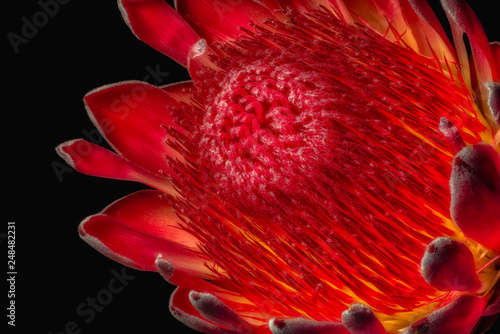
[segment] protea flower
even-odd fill
[[[118,5],[126,22],[137,37],[187,68],[193,80],[159,87],[135,80],[107,85],[91,91],[84,99],[90,116],[115,152],[82,140],[68,141],[57,148],[60,155],[78,171],[96,176],[141,182],[154,188],[129,195],[83,221],[78,229],[83,239],[105,255],[131,268],[158,272],[169,282],[178,286],[170,300],[171,313],[187,326],[204,333],[464,333],[485,330],[500,310],[498,282],[500,274],[500,119],[500,44],[489,44],[477,17],[463,0],[441,0],[454,36],[452,45],[428,3],[418,0],[277,0],[178,1],[175,10],[162,0],[121,0]]]

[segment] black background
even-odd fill
[[[86,92],[102,85],[130,79],[142,80],[148,73],[148,67],[170,73],[163,82],[150,82],[163,84],[188,79],[188,73],[174,62],[136,39],[122,20],[115,1],[73,0],[59,7],[57,14],[50,18],[27,43],[19,46],[19,52],[15,53],[7,37],[8,32],[20,34],[24,16],[30,20],[41,8],[37,1],[25,1],[9,2],[8,8],[3,10],[4,21],[3,66],[7,74],[2,87],[2,142],[1,146],[3,189],[1,233],[6,233],[8,220],[16,222],[16,326],[7,332],[65,333],[67,323],[74,322],[81,333],[194,333],[176,321],[168,312],[168,298],[174,287],[167,283],[157,274],[127,269],[126,273],[135,277],[120,293],[114,294],[108,304],[90,320],[76,311],[79,305],[97,296],[102,289],[106,289],[113,276],[112,270],[120,272],[123,267],[95,251],[78,237],[77,224],[87,216],[96,213],[115,200],[145,187],[134,183],[94,178],[75,172],[64,172],[59,178],[54,169],[66,165],[55,153],[55,147],[64,141],[87,136],[95,131],[84,110],[82,98]],[[487,6],[492,1],[475,1],[472,6],[482,21],[490,40],[500,40],[498,25],[498,11]],[[0,291],[2,310],[6,309],[8,301],[7,289]],[[1,238],[2,252],[6,252],[6,238]],[[2,325],[7,322],[6,316],[2,314]]]

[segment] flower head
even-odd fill
[[[500,220],[499,44],[489,44],[477,18],[464,1],[442,0],[454,36],[454,47],[425,1],[340,0],[276,1],[179,1],[175,10],[161,0],[123,0],[118,2],[125,20],[136,36],[187,68],[193,80],[162,87],[131,81],[100,87],[84,98],[89,115],[116,152],[77,139],[58,146],[59,155],[78,170],[90,175],[142,182],[157,190],[140,191],[115,202],[101,212],[82,221],[79,230],[83,239],[102,253],[132,268],[158,272],[169,282],[179,286],[170,299],[172,314],[187,325],[203,333],[469,333],[477,329],[481,319],[499,312]],[[464,33],[469,39],[471,58],[464,43]]]

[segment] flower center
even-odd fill
[[[298,63],[279,63],[279,59],[270,62],[266,59],[231,73],[207,113],[203,127],[202,150],[206,153],[204,158],[211,163],[214,173],[213,177],[226,194],[237,195],[251,203],[263,201],[275,203],[275,196],[297,194],[300,186],[312,180],[332,163],[332,149],[336,135],[333,130],[335,119],[341,115],[336,112],[335,101],[339,100],[337,91],[325,75]]]

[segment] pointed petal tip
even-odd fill
[[[74,145],[83,139],[73,139],[75,140],[70,140],[60,144],[55,148],[57,154],[69,165],[74,169],[76,169],[75,162],[73,158],[69,153],[68,148]]]
[[[192,236],[180,230],[176,224],[177,217],[171,208],[167,206],[156,190],[143,190],[124,197],[107,206],[101,213],[89,217],[80,223],[79,230],[81,238],[98,251],[115,261],[139,270],[158,272],[158,253],[162,255],[173,267],[177,267],[180,273],[188,272],[195,276],[201,276],[206,272],[205,261],[197,252],[197,247],[189,247],[193,240]],[[162,263],[163,274],[167,275],[166,262]]]
[[[59,145],[56,150],[60,157],[66,161],[71,167],[81,173],[93,176],[116,179],[129,180],[135,168],[116,154],[98,145],[83,139],[76,139],[65,142]]]
[[[187,68],[187,58],[189,50],[200,38],[196,32],[191,27],[181,16],[178,12],[163,0],[119,0],[118,4],[124,20],[136,37],[167,56],[176,61],[183,66]]]
[[[89,92],[84,98],[85,106],[90,119],[113,149],[117,153],[128,161],[160,179],[176,178],[177,175],[168,163],[166,157],[184,162],[184,156],[168,144],[168,139],[173,139],[164,128],[170,126],[179,128],[170,112],[165,112],[166,108],[176,108],[182,105],[167,92],[158,87],[142,81],[123,81],[117,83],[100,87]],[[167,178],[162,176],[167,174]]]
[[[99,214],[95,215],[92,215],[86,218],[80,223],[78,227],[78,231],[80,238],[93,248],[102,254],[116,262],[126,266],[134,269],[141,270],[133,260],[122,255],[118,254],[114,252],[108,247],[97,237],[92,235],[86,228],[86,224],[92,224],[94,220],[99,220],[102,218],[107,219],[103,215]]]
[[[73,168],[79,172],[87,175],[106,178],[132,181],[139,182],[161,189],[168,193],[169,189],[169,180],[162,179],[139,168],[115,153],[103,147],[83,139],[76,139],[65,142],[59,145],[56,149],[57,154],[69,164]]]

